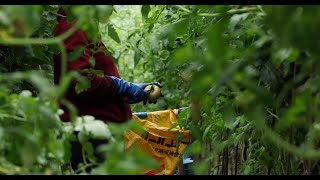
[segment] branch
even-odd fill
[[[175,5],[173,6],[177,7],[182,10],[188,13],[190,13],[192,12],[188,9],[180,5]]]
[[[6,114],[0,114],[0,118],[9,118],[20,121],[27,122],[29,122],[25,120],[27,119],[18,116]]]
[[[271,114],[269,115],[271,115],[277,119],[278,121],[280,118],[278,116],[273,113],[268,109],[267,108],[267,112]]]
[[[34,44],[57,44],[62,41],[63,41],[76,31],[77,29],[78,21],[73,27],[66,32],[56,37],[52,38],[14,38],[0,39],[0,44],[7,45],[17,45]]]
[[[253,11],[259,10],[259,8],[255,7],[247,7],[243,8],[237,9],[232,9],[226,12],[226,14],[232,15],[233,14],[243,13]],[[222,13],[199,13],[198,16],[209,17],[217,17],[223,15]]]

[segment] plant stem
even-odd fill
[[[85,150],[82,146],[82,156],[84,164],[87,165],[88,163],[86,159]]]
[[[9,45],[18,45],[35,44],[54,44],[59,43],[60,39],[56,38],[11,38],[9,39],[2,39],[0,40],[0,44]]]
[[[12,115],[4,114],[0,114],[0,118],[4,117],[5,118],[10,118],[20,121],[27,122],[24,118]]]
[[[257,7],[246,7],[238,9],[232,9],[226,12],[226,14],[232,15],[233,14],[242,13],[246,12],[259,10],[263,12],[264,13],[265,13],[261,7],[259,6]],[[196,15],[199,15],[197,16],[208,17],[218,17],[224,14],[220,13],[200,13]],[[175,7],[177,7],[185,12],[190,13],[191,13],[193,12],[188,9],[180,5],[175,5]]]
[[[232,9],[226,12],[226,14],[230,14],[229,15],[241,13],[253,11],[260,10],[256,7],[244,7],[246,8],[236,9]],[[220,13],[199,13],[198,16],[209,17],[218,17],[224,14]]]
[[[59,41],[59,43],[58,43],[61,53],[61,65],[60,63],[61,69],[60,80],[58,81],[62,82],[62,80],[66,73],[67,69],[66,66],[67,68],[67,55],[66,51],[64,47],[63,41]]]
[[[77,30],[77,27],[78,23],[76,23],[73,27],[66,32],[56,37],[50,38],[14,38],[0,39],[0,44],[7,45],[17,45],[34,44],[57,44],[69,37],[69,36]]]
[[[266,13],[261,6],[262,5],[257,5],[257,7],[263,14],[267,14]]]
[[[67,107],[68,111],[70,111],[70,122],[74,122],[76,119],[78,112],[77,110],[72,103],[67,100],[63,98],[61,100],[60,98],[60,103],[66,107]]]
[[[85,169],[91,166],[96,166],[100,164],[94,163],[88,163],[84,165],[75,171],[75,174],[77,174],[82,171],[85,171]]]
[[[177,7],[182,10],[188,13],[190,13],[192,12],[188,9],[180,5],[175,5],[175,7]]]

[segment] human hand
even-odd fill
[[[156,104],[157,100],[161,97],[165,97],[164,96],[161,91],[162,85],[158,82],[152,82],[154,83],[149,83],[148,85],[144,87],[144,91],[148,93],[148,97],[143,102],[143,103],[145,106],[147,102]]]

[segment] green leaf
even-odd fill
[[[34,57],[38,59],[43,61],[44,62],[50,62],[51,60],[48,56],[48,52],[46,52],[42,46],[34,46],[32,47],[31,47],[33,54]]]
[[[119,37],[117,33],[112,24],[108,24],[108,34],[112,39],[118,43],[120,43],[121,42]]]
[[[281,44],[288,45],[292,45],[300,50],[306,50],[311,53],[318,54],[319,49],[320,45],[319,41],[313,39],[318,36],[318,32],[320,31],[320,18],[315,18],[320,16],[320,10],[319,6],[264,6],[267,14],[265,21],[275,34]]]
[[[197,155],[201,153],[202,147],[201,149],[202,146],[200,141],[199,140],[195,140],[190,146],[190,150],[189,148],[191,154],[193,155]]]
[[[192,60],[193,54],[193,49],[192,44],[193,43],[189,42],[183,47],[176,50],[178,51],[174,52],[172,59],[173,63],[180,65],[191,60]]]
[[[245,133],[246,132],[243,132],[239,133],[239,134],[235,136],[233,143],[235,144],[239,143],[242,138],[244,137]]]
[[[68,87],[69,87],[72,80],[72,78],[76,77],[77,72],[73,71],[74,72],[71,72],[64,76],[60,83],[58,88],[57,91],[57,95],[58,97],[62,97],[64,94],[64,93]]]
[[[209,52],[213,57],[215,61],[220,61],[224,59],[227,51],[227,42],[225,38],[223,36],[225,30],[226,24],[225,20],[220,23],[214,24],[210,26],[208,30],[206,35],[207,37],[207,43]]]
[[[136,30],[127,37],[127,39],[129,39],[133,37],[134,37],[134,35],[141,32],[141,30],[139,29],[137,30]]]
[[[31,36],[34,31],[38,28],[40,27],[40,19],[42,11],[42,6],[38,5],[22,6],[18,5],[14,5],[12,6],[4,6],[2,7],[3,9],[6,13],[7,17],[10,17],[10,20],[14,36],[21,37],[27,37]]]
[[[89,142],[85,142],[82,144],[84,149],[86,153],[86,157],[90,159],[92,159],[94,151],[92,144]]]
[[[60,53],[61,50],[60,49],[59,45],[55,44],[49,44],[48,47],[55,55]]]
[[[89,79],[86,77],[80,77],[82,78],[78,78],[80,79],[78,80],[76,85],[75,88],[76,93],[78,94],[90,88],[91,87],[91,83]]]
[[[297,49],[293,48],[283,48],[276,46],[275,46],[273,51],[272,52],[272,61],[278,68],[280,65],[280,64],[286,61],[288,62],[292,62],[298,59],[298,57],[300,53]]]
[[[44,7],[46,11],[52,12],[56,13],[59,9],[59,5],[45,5]]]
[[[27,74],[23,74],[24,78],[28,77],[29,80],[40,89],[41,94],[42,94],[48,97],[54,97],[56,92],[55,87],[52,87],[52,85],[48,80],[42,73],[39,73],[35,71],[33,72],[31,72],[26,75]]]
[[[224,122],[224,126],[229,129],[232,130],[233,130],[236,119],[234,111],[231,105],[226,105],[228,106],[223,109],[222,110],[222,114]]]
[[[84,69],[83,72],[93,73],[94,74],[98,76],[103,77],[104,75],[104,71],[100,70],[92,69]]]
[[[148,17],[148,15],[150,11],[150,5],[143,5],[141,9],[141,13],[144,20],[146,20]]]
[[[44,11],[43,14],[42,14],[47,21],[53,21],[57,19],[56,15],[49,11]]]
[[[209,131],[213,125],[214,124],[211,124],[207,126],[203,134],[203,138],[202,136],[203,140],[206,140],[207,136],[209,132]]]
[[[90,57],[89,60],[91,67],[95,67],[96,62],[95,59],[96,58]]]
[[[166,50],[161,50],[160,52],[159,50],[159,55],[160,59],[167,60],[165,59],[169,58],[170,54],[170,51]]]
[[[111,13],[115,10],[114,9],[112,5],[95,5],[95,9],[98,21],[102,23],[106,23],[109,19],[109,17],[113,14]]]
[[[84,47],[78,46],[72,51],[72,52],[68,54],[68,61],[70,62],[74,61],[78,59],[82,56],[83,56],[85,51],[84,52]]]
[[[101,15],[99,8],[99,6],[96,10],[95,6],[89,5],[75,5],[70,8],[68,5],[66,9],[64,9],[68,15],[67,17],[69,22],[72,22],[77,21],[80,29],[85,32],[88,37],[93,41],[99,40],[100,39],[99,26],[99,22],[97,18],[97,16]]]
[[[176,32],[177,35],[182,35],[187,32],[188,28],[188,24],[190,23],[187,23],[191,20],[188,18],[185,18],[181,19],[173,24],[174,28],[173,26],[175,32]]]
[[[150,17],[151,18],[146,19],[146,27],[148,27],[148,32],[152,32],[150,31],[152,30],[154,26],[157,21],[158,16],[154,15]],[[152,14],[158,14],[160,11],[160,9],[158,9]]]
[[[137,49],[135,50],[134,59],[134,65],[137,66],[141,58],[141,53],[139,49]]]
[[[159,41],[158,36],[154,35],[150,37],[149,42],[151,47],[152,53],[157,54],[158,54],[158,52],[160,49]]]
[[[275,127],[276,127],[277,130],[282,130],[288,128],[290,125],[299,124],[301,128],[302,127],[301,123],[307,123],[302,121],[299,122],[299,119],[303,117],[304,113],[306,113],[308,109],[307,104],[310,104],[311,98],[310,94],[309,94],[306,92],[303,93],[298,95],[297,95],[293,101],[293,102],[287,109],[283,114],[281,121],[278,121]]]
[[[4,130],[1,126],[0,128],[0,140],[3,141],[4,139],[3,140],[4,134]]]
[[[229,29],[230,27],[231,31],[235,31],[234,30],[237,24],[239,24],[241,21],[246,20],[249,15],[249,13],[245,13],[243,14],[236,14],[231,17],[230,20]]]

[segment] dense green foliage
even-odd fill
[[[102,40],[108,47],[108,53],[116,61],[123,79],[134,82],[145,82],[158,81],[164,85],[163,90],[164,97],[155,104],[145,106],[141,104],[132,105],[133,111],[152,111],[185,107],[191,107],[180,113],[179,118],[182,126],[191,130],[192,136],[189,152],[196,160],[192,167],[195,174],[319,174],[319,139],[320,133],[318,105],[319,101],[319,52],[316,38],[320,28],[317,18],[320,11],[318,6],[250,6],[212,5],[182,6],[176,5],[92,6],[64,6],[69,14],[68,18],[77,20],[76,26],[85,31],[94,40]],[[73,128],[84,129],[80,140],[85,146],[83,154],[91,159],[76,171],[84,173],[83,168],[96,164],[92,154],[92,147],[87,141],[89,137],[96,136],[112,139],[113,142],[101,148],[106,152],[108,159],[93,170],[91,174],[138,174],[147,167],[155,167],[154,162],[138,150],[124,153],[122,135],[128,128],[139,128],[132,122],[121,125],[105,125],[95,124],[92,117],[77,117],[77,111],[61,97],[72,77],[80,78],[80,91],[88,86],[77,74],[64,72],[62,79],[64,83],[60,86],[54,86],[52,78],[52,55],[60,52],[64,62],[76,58],[79,54],[66,54],[62,42],[74,29],[58,37],[53,37],[53,31],[56,21],[57,6],[0,6],[0,153],[0,174],[74,174],[67,165],[70,157],[69,143],[74,137],[71,132]],[[59,121],[57,101],[63,102],[74,110],[73,122],[63,123]]]

